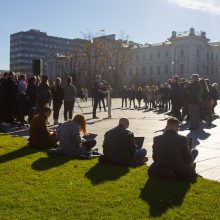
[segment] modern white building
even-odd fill
[[[173,30],[171,37],[162,43],[152,44],[135,44],[131,49],[131,55],[132,59],[129,61],[123,74],[125,83],[135,81],[141,83],[162,82],[177,74],[184,78],[188,78],[194,73],[198,73],[201,77],[210,79],[211,81],[220,82],[220,42],[211,42],[206,36],[206,32],[195,32],[194,28],[191,28],[189,32],[178,33]]]

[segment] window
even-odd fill
[[[146,75],[146,67],[142,67],[142,75]]]
[[[160,59],[161,55],[161,53],[159,51],[157,55],[158,59]]]
[[[197,58],[201,57],[200,56],[200,52],[198,48],[197,50]]]
[[[153,53],[150,54],[150,58],[152,61],[153,57]]]
[[[157,66],[157,74],[161,74],[161,66]]]
[[[184,49],[181,49],[180,52],[180,57],[184,57]]]
[[[207,52],[206,57],[208,61],[209,59],[209,52]]]
[[[206,74],[209,75],[209,66],[207,66],[206,69]]]
[[[168,65],[165,65],[165,74],[168,74]]]
[[[199,64],[197,64],[197,68],[196,69],[197,73],[200,73],[200,68]]]
[[[212,52],[211,54],[211,60],[213,61],[214,60],[214,56]]]
[[[165,57],[167,60],[168,56],[168,51],[166,51],[165,53]]]
[[[141,72],[140,71],[139,67],[136,67],[136,73],[137,75]]]
[[[185,70],[185,65],[184,64],[180,64],[180,74],[184,74]]]
[[[136,54],[136,60],[140,59],[139,58],[138,54],[137,56]]]
[[[129,75],[132,76],[133,71],[131,67],[129,70]]]
[[[153,74],[153,66],[150,66],[150,74]]]
[[[143,60],[145,60],[146,56],[147,55],[143,54]]]
[[[211,75],[214,75],[214,67],[211,67]]]

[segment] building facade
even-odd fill
[[[177,74],[184,78],[189,78],[193,73],[197,73],[204,78],[208,78],[214,82],[220,82],[220,42],[211,42],[206,36],[206,32],[196,32],[193,27],[190,30],[182,33],[178,33],[174,30],[171,36],[165,42],[154,44],[142,44],[120,39],[116,40],[114,34],[94,38],[89,40],[77,39],[68,39],[50,36],[43,32],[33,29],[29,31],[16,33],[11,35],[10,56],[10,70],[17,72],[32,73],[32,60],[37,59],[44,59],[46,65],[43,73],[48,75],[50,80],[54,81],[57,76],[63,77],[69,75],[74,75],[78,80],[83,82],[92,80],[96,74],[101,74],[104,78],[112,83],[120,81],[124,84],[146,84],[163,82]]]
[[[51,54],[61,53],[65,53],[69,52],[80,44],[82,40],[80,39],[69,39],[57,37],[49,36],[44,32],[38,30],[32,29],[25,32],[20,32],[10,35],[10,70],[15,72],[32,73],[32,60],[37,59],[43,59],[45,62],[49,58]]]
[[[212,81],[220,82],[220,43],[209,42],[204,31],[199,33],[195,32],[194,28],[191,28],[189,32],[179,33],[173,31],[171,37],[164,42],[156,44],[147,44],[143,45],[139,44],[134,45],[131,49],[131,61],[127,65],[126,70],[123,74],[125,83],[135,81],[139,83],[144,83],[163,82],[176,74],[184,78],[189,78],[194,73],[198,73],[201,77],[208,78]]]

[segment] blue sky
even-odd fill
[[[9,69],[10,34],[21,31],[26,31],[30,29],[38,29],[45,32],[49,35],[70,38],[82,38],[82,32],[90,32],[100,34],[99,30],[104,29],[106,34],[115,33],[118,37],[123,29],[125,35],[129,35],[129,39],[141,43],[152,42],[150,43],[165,41],[171,34],[172,30],[181,31],[187,30],[192,27],[199,31],[202,30],[206,31],[209,38],[213,40],[220,41],[220,0],[36,0],[0,0],[0,69]]]

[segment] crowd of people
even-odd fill
[[[33,76],[28,79],[25,74],[17,76],[12,72],[6,72],[0,81],[0,120],[5,122],[12,123],[19,123],[23,125],[30,122],[34,115],[38,113],[43,106],[52,104],[53,108],[53,114],[54,124],[58,124],[58,121],[61,107],[64,103],[64,120],[72,119],[73,115],[76,97],[76,89],[71,76],[69,76],[63,86],[61,79],[57,78],[55,82],[49,85],[48,78],[47,76],[37,77],[38,76]],[[25,120],[25,116],[29,116],[27,120]]]
[[[218,84],[216,83],[211,84],[208,79],[199,78],[199,74],[193,74],[190,80],[180,79],[179,76],[175,76],[164,84],[147,86],[143,89],[139,86],[136,91],[133,85],[130,87],[124,86],[122,90],[122,103],[121,108],[127,108],[131,109],[133,103],[133,108],[141,109],[141,103],[143,100],[144,104],[142,108],[151,110],[168,111],[170,110],[170,115],[175,116],[181,123],[183,120],[190,121],[191,125],[190,129],[196,129],[199,127],[200,121],[205,120],[209,126],[211,124],[213,115],[215,114],[214,110],[217,104],[218,96]]]
[[[69,76],[63,86],[61,79],[57,78],[53,85],[49,85],[47,76],[38,77],[34,76],[27,80],[23,73],[18,77],[12,72],[4,74],[0,81],[0,112],[1,120],[11,123],[18,121],[22,124],[26,123],[25,116],[29,115],[30,130],[29,128],[30,135],[28,147],[40,149],[49,149],[48,153],[52,155],[56,154],[74,157],[80,157],[87,158],[93,155],[98,155],[100,163],[110,163],[122,165],[128,165],[136,166],[144,164],[147,160],[147,152],[145,148],[138,148],[133,132],[129,130],[129,120],[125,117],[120,119],[118,126],[107,131],[104,136],[103,147],[103,154],[101,155],[95,150],[91,149],[96,145],[95,139],[88,139],[88,135],[85,116],[79,113],[73,117],[74,107],[77,95],[75,86],[71,77]],[[143,99],[145,104],[144,109],[155,109],[164,111],[168,111],[171,116],[167,121],[167,125],[163,134],[154,138],[153,145],[153,158],[154,162],[151,166],[149,170],[151,174],[168,177],[178,177],[183,178],[196,175],[195,168],[193,162],[198,154],[196,149],[192,148],[192,144],[189,139],[177,133],[180,123],[184,120],[190,120],[190,130],[198,129],[201,120],[206,120],[209,126],[211,124],[215,106],[217,105],[218,93],[218,85],[215,83],[211,85],[208,79],[201,79],[198,74],[193,74],[190,80],[185,80],[175,76],[170,80],[164,84],[147,86],[143,89],[139,86],[136,92],[134,85],[128,88],[124,85],[122,93],[122,108],[127,108],[129,103],[129,109],[133,102],[133,108],[142,109],[141,103]],[[99,105],[101,111],[101,103],[106,112],[105,98],[109,94],[111,94],[112,90],[107,83],[103,82],[98,74],[95,79],[91,93],[93,98],[93,118],[97,118],[96,111]],[[62,104],[64,104],[64,121],[55,131],[48,128],[48,119],[53,111],[54,124],[58,124],[59,114]],[[81,101],[87,101],[88,95],[87,89],[83,88],[80,92],[80,97]],[[135,100],[137,100],[138,106],[136,106]],[[50,108],[51,102],[53,110]]]

